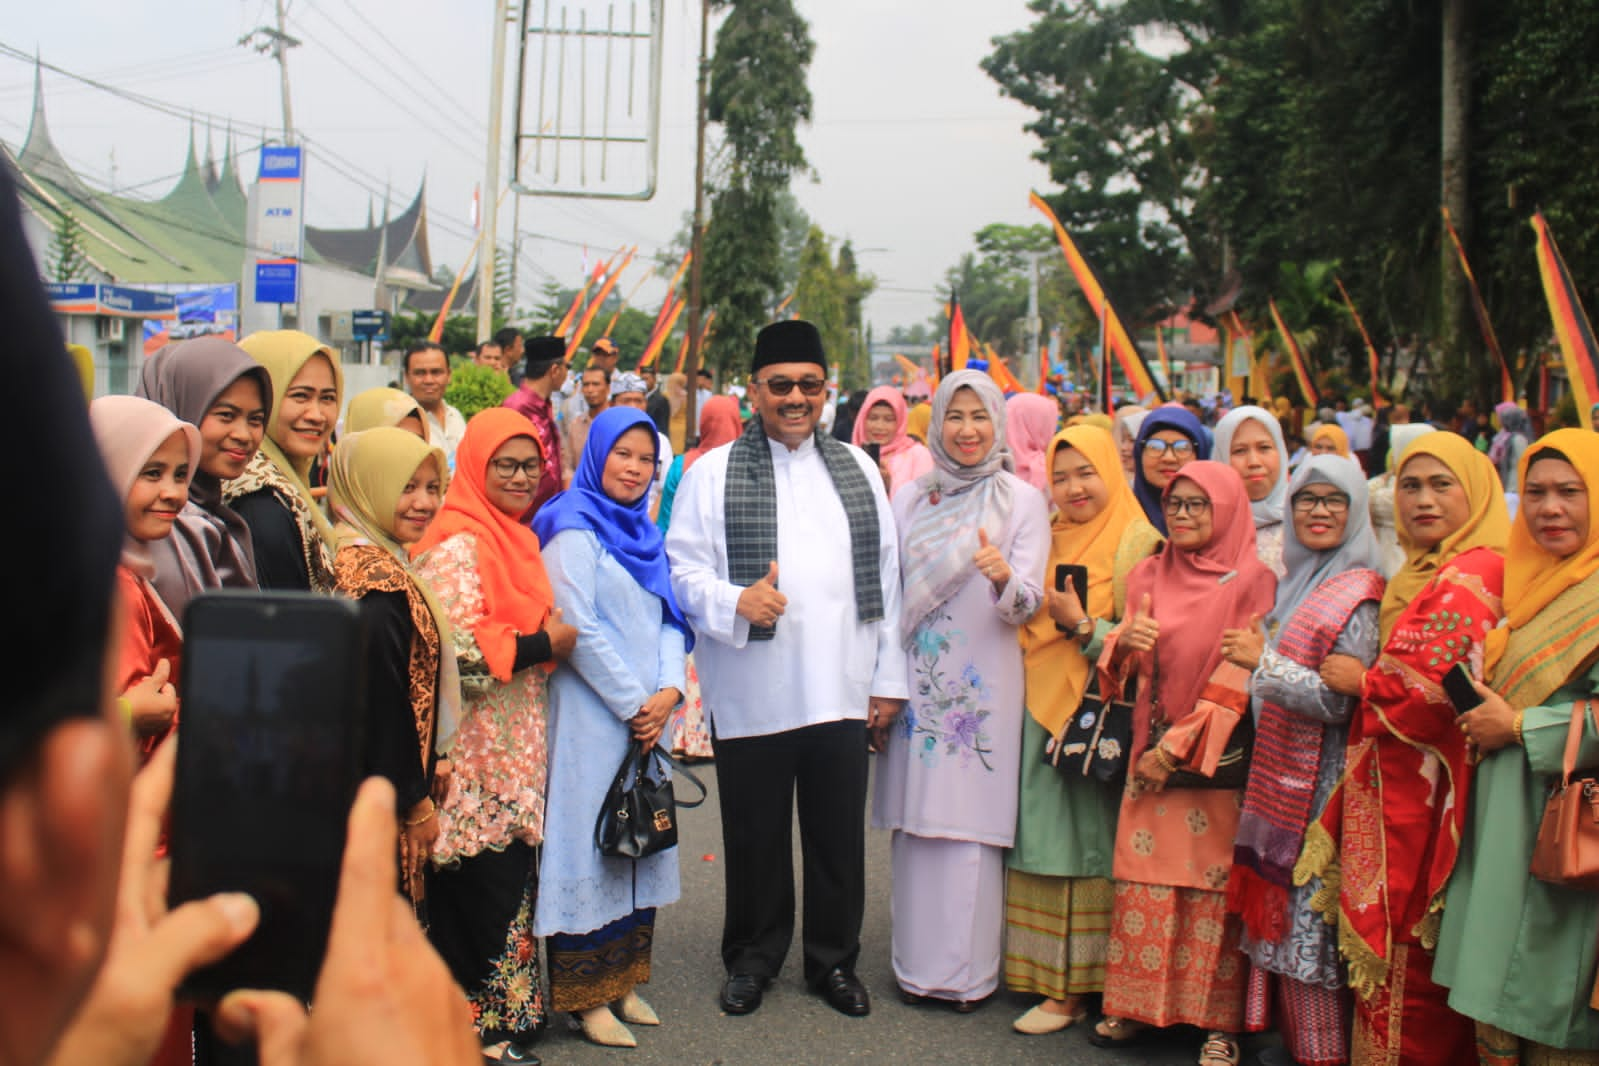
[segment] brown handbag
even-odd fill
[[[1569,887],[1599,889],[1599,782],[1591,777],[1574,778],[1575,765],[1585,723],[1592,701],[1583,701],[1574,707],[1563,756],[1563,771],[1559,782],[1547,798],[1530,866],[1530,872],[1540,880]]]

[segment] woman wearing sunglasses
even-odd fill
[[[1209,439],[1202,425],[1192,413],[1176,404],[1157,408],[1144,418],[1134,442],[1133,453],[1136,463],[1133,488],[1148,520],[1164,536],[1167,532],[1167,525],[1161,502],[1162,495],[1181,469],[1193,461],[1209,459],[1211,452]]]

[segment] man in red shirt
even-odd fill
[[[564,382],[567,368],[565,340],[558,336],[527,338],[525,352],[525,371],[519,387],[502,404],[524,415],[533,423],[543,460],[543,465],[534,499],[533,512],[563,487],[562,451],[559,431],[550,397]]]

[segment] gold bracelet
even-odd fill
[[[1524,710],[1516,712],[1513,721],[1513,734],[1515,743],[1521,746],[1525,747],[1525,743],[1523,735],[1524,714]]]
[[[424,824],[437,815],[437,808],[431,799],[431,797],[427,797],[429,808],[427,813],[415,819],[408,819],[404,824],[408,827],[415,827]]]
[[[116,705],[127,723],[132,724],[134,716],[132,702],[127,696],[119,696],[116,700]]]
[[[1176,762],[1170,754],[1160,745],[1156,745],[1152,749],[1157,762],[1168,774],[1177,772],[1178,766]]]

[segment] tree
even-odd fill
[[[993,345],[1001,355],[1012,356],[1023,350],[1028,340],[1026,326],[1032,257],[1039,256],[1039,313],[1044,322],[1064,325],[1067,334],[1092,334],[1097,344],[1097,320],[1089,309],[1058,250],[1053,233],[1046,225],[1021,226],[994,222],[974,234],[975,251],[967,254],[945,274],[945,292],[940,295],[939,308],[930,323],[934,335],[941,336],[947,329],[944,304],[950,290],[959,295],[963,317],[974,337]]]
[[[815,48],[807,25],[789,0],[719,0],[716,6],[729,12],[717,31],[707,90],[707,118],[720,126],[723,156],[710,194],[710,219],[703,242],[702,278],[708,305],[717,310],[717,325],[703,358],[706,364],[724,371],[742,361],[755,334],[767,321],[782,281],[782,229],[778,215],[780,198],[793,174],[807,165],[797,134],[798,124],[810,119],[812,101],[805,77]]]
[[[876,287],[876,278],[859,272],[852,243],[847,239],[841,244],[837,257],[836,276],[844,306],[845,324],[850,343],[850,358],[847,364],[851,387],[869,387],[873,381],[874,369],[871,363],[869,329],[864,322],[863,309],[865,300]]]
[[[78,281],[88,278],[91,267],[82,246],[82,228],[72,211],[63,209],[55,230],[47,263],[47,271],[52,281],[59,283]]]
[[[854,368],[850,364],[851,347],[844,296],[837,271],[834,265],[830,242],[820,228],[812,225],[800,257],[800,269],[795,292],[794,309],[800,316],[814,324],[820,333],[824,350],[834,363],[842,363],[849,381],[843,382],[846,388],[860,387],[854,380]]]
[[[1199,207],[1208,177],[1201,156],[1207,134],[1205,94],[1219,72],[1216,41],[1235,27],[1234,4],[1184,0],[1128,0],[1111,6],[1092,0],[1031,0],[1035,23],[1021,32],[998,38],[982,66],[1006,94],[1038,113],[1026,129],[1040,138],[1039,157],[1061,189],[1047,198],[1090,262],[1116,307],[1178,303],[1191,290],[1205,291],[1220,285],[1225,259],[1221,237]],[[1172,48],[1159,55],[1144,45],[1153,36]]]

